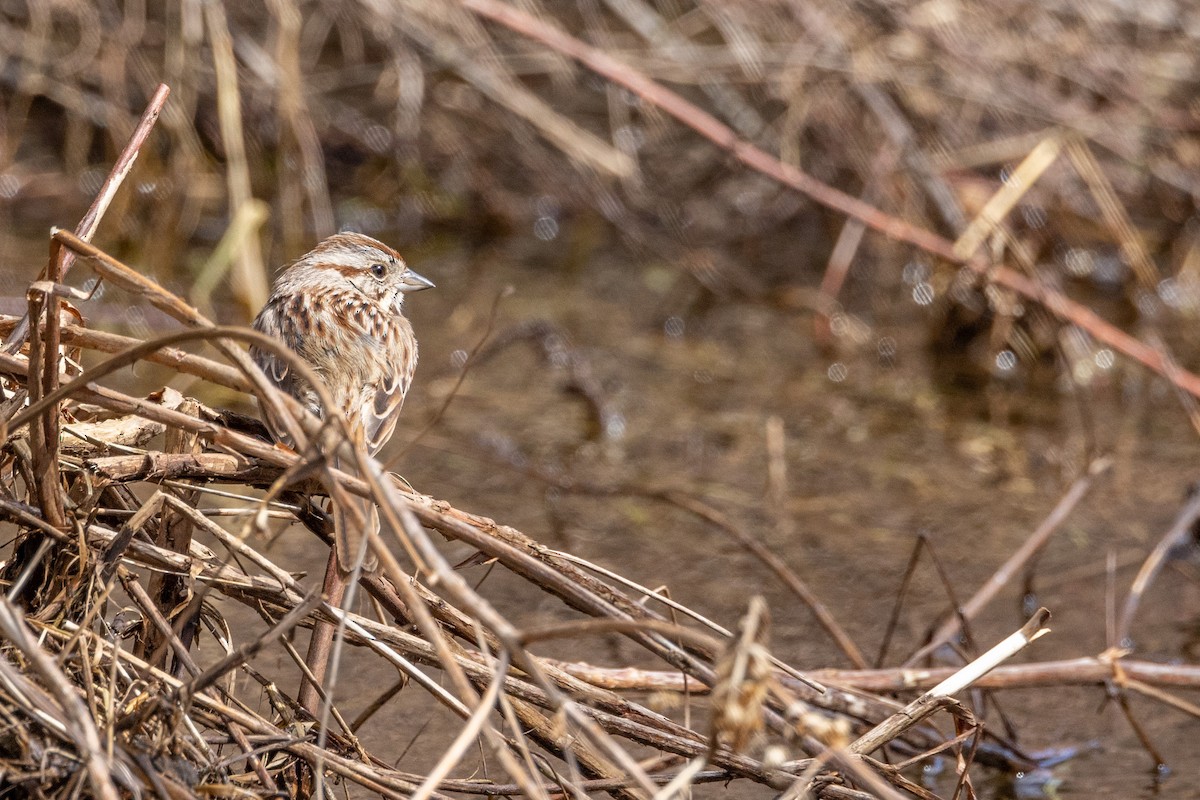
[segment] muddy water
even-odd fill
[[[1029,660],[1097,655],[1105,644],[1105,561],[1114,553],[1121,599],[1142,557],[1169,525],[1195,472],[1197,442],[1172,392],[1137,369],[1100,358],[1087,386],[1068,387],[1043,374],[1018,374],[1007,382],[954,388],[927,348],[930,314],[892,266],[839,323],[830,350],[815,348],[810,315],[731,298],[702,303],[691,280],[671,270],[600,258],[581,266],[560,260],[554,248],[518,241],[478,254],[452,250],[411,254],[412,263],[440,287],[412,298],[409,310],[421,342],[422,362],[391,452],[398,470],[419,490],[496,519],[671,596],[729,627],[757,592],[769,599],[775,652],[800,668],[850,666],[806,610],[765,568],[710,523],[632,492],[601,496],[566,489],[555,482],[679,490],[702,499],[774,549],[809,584],[870,659],[877,655],[908,557],[922,535],[937,553],[959,597],[967,597],[1036,527],[1095,452],[1111,454],[1114,467],[1053,539],[1029,577],[1035,600],[1053,611],[1052,633],[1027,652]],[[1010,691],[997,699],[1025,749],[1080,746],[1087,751],[1052,772],[1063,796],[1149,796],[1156,791],[1149,758],[1101,688]],[[1165,572],[1146,600],[1137,627],[1139,655],[1165,660],[1189,658],[1200,618],[1195,566],[1182,563]],[[420,773],[434,761],[448,729],[417,689],[402,693],[361,731],[369,749],[397,758],[400,768]],[[1149,701],[1134,699],[1134,712],[1177,772],[1160,787],[1160,796],[1197,797],[1189,774],[1200,761],[1200,724]],[[518,625],[572,617],[559,603],[497,569],[477,565],[464,571]],[[927,556],[919,567],[885,663],[902,661],[947,606],[945,593]],[[545,647],[539,652],[601,664],[663,666],[616,637]],[[1021,587],[1012,587],[978,620],[976,640],[989,645],[1024,622]],[[324,553],[294,527],[269,546],[268,554],[290,569],[317,571]],[[340,686],[352,714],[395,679],[390,668],[357,665]],[[487,334],[492,343],[531,319],[544,322],[539,339],[514,341],[462,372],[463,360]],[[110,296],[90,315],[100,328],[127,324]],[[570,390],[573,363],[605,411],[597,426],[592,402]],[[1012,780],[991,776],[982,788],[987,797],[1013,794]],[[412,440],[453,394],[444,413],[423,438]],[[158,374],[142,370],[135,379],[153,384]],[[772,458],[770,430],[783,432]],[[457,774],[468,774],[478,758],[473,754]],[[490,329],[491,309],[509,285]],[[452,561],[470,554],[449,544]],[[999,729],[1003,723],[992,708],[986,718]],[[262,666],[287,671],[268,658]]]
[[[962,391],[939,381],[926,344],[931,311],[914,302],[912,287],[888,277],[858,303],[854,322],[840,321],[831,353],[817,352],[810,317],[748,302],[699,303],[689,278],[604,259],[576,269],[518,245],[480,257],[432,255],[420,266],[441,288],[414,298],[410,311],[422,341],[423,359],[400,439],[400,470],[419,489],[517,526],[529,535],[669,594],[729,627],[755,592],[770,600],[775,652],[801,668],[848,665],[808,613],[758,562],[707,522],[633,494],[599,497],[565,491],[529,476],[530,468],[581,483],[679,489],[702,499],[765,542],[807,580],[870,659],[877,654],[906,561],[920,535],[928,538],[960,597],[967,596],[1026,539],[1096,452],[1112,455],[1113,469],[1062,528],[1029,575],[1034,601],[1052,609],[1054,632],[1027,653],[1032,660],[1097,654],[1105,648],[1105,560],[1115,553],[1121,598],[1143,556],[1168,526],[1195,474],[1197,441],[1171,391],[1121,362],[1091,371],[1088,385],[1069,387],[1043,373],[1020,373],[1007,383]],[[1095,747],[1052,773],[1065,796],[1139,796],[1154,786],[1150,761],[1119,711],[1097,688],[1011,692],[998,699],[1024,748]],[[518,323],[544,319],[601,390],[610,417],[598,436],[556,348],[549,363],[530,341],[510,345],[469,370],[439,425],[413,446],[404,443],[456,385],[461,357],[479,341],[496,297],[509,284],[516,292],[501,301],[496,337]],[[1198,624],[1194,565],[1169,570],[1147,599],[1137,629],[1139,654],[1160,659],[1183,658]],[[1191,796],[1200,724],[1152,703],[1134,701],[1139,719],[1179,773],[1162,787],[1164,795]],[[895,663],[915,646],[948,602],[928,557],[920,565],[887,662]],[[509,615],[523,623],[563,618],[561,605],[484,566],[468,572]],[[543,650],[552,655],[610,664],[662,666],[617,638]],[[1020,586],[996,601],[975,627],[977,642],[991,644],[1025,620]],[[768,431],[776,418],[782,429],[782,469],[772,481]],[[1012,783],[1000,779],[986,787],[992,797],[1012,793]]]

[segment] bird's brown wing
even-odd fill
[[[257,365],[276,386],[283,386],[288,376],[289,369],[287,363],[272,352],[261,349],[255,345],[251,345],[250,354]],[[260,312],[253,323],[253,328],[259,332],[279,337],[280,333],[279,327],[283,320],[275,303],[268,303]]]
[[[412,380],[417,360],[417,348],[410,324],[402,317],[393,315],[379,321],[378,326],[381,345],[380,354],[383,358],[379,378],[375,383],[372,395],[364,399],[360,417],[365,444],[369,452],[374,454],[386,443],[393,433],[406,395]]]

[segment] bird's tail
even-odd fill
[[[363,571],[369,573],[377,569],[378,559],[369,545],[370,534],[379,532],[380,524],[377,506],[372,498],[364,498],[342,491],[340,500],[331,498],[330,510],[334,528],[334,543],[340,570],[344,573],[351,573],[361,557]],[[358,510],[358,515],[351,513],[349,505]]]

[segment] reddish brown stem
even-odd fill
[[[51,403],[31,421],[31,444],[38,502],[45,520],[57,529],[66,528],[66,514],[58,476],[59,408],[58,403]],[[54,393],[58,387],[59,300],[52,291],[39,290],[36,286],[29,293],[29,318],[36,323],[44,316],[45,322],[40,334],[33,337],[30,343],[29,362],[29,375],[30,401],[34,403]],[[53,280],[60,275],[61,244],[52,240],[49,253],[48,272]]]
[[[315,682],[303,679],[298,696],[298,703],[316,718],[320,719],[320,706],[321,698],[316,685],[323,685],[327,674],[336,630],[336,624],[318,617],[314,624],[306,659],[306,663],[311,671]],[[331,547],[322,590],[328,604],[334,607],[340,607],[344,598],[347,584],[345,578],[339,569],[336,549]]]

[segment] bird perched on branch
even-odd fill
[[[280,273],[267,302],[254,321],[254,329],[280,339],[311,366],[325,382],[336,410],[349,424],[352,435],[360,439],[369,454],[375,454],[391,437],[417,364],[417,342],[410,323],[402,314],[406,294],[435,286],[431,281],[411,270],[401,255],[389,246],[360,233],[340,233],[326,238]],[[288,366],[286,361],[267,351],[251,347],[252,357],[272,382],[323,419],[330,410],[323,407],[318,393]],[[343,571],[350,572],[361,540],[345,519],[344,509],[332,503],[337,558]],[[367,510],[368,524],[379,524],[373,503]]]

